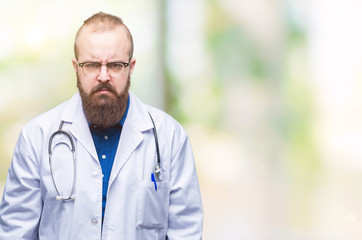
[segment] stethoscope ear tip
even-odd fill
[[[76,196],[74,194],[73,196],[72,194],[71,199],[74,200]]]
[[[62,197],[58,195],[57,197],[56,195],[56,200],[58,200],[58,201],[62,199]]]

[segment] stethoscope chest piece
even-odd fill
[[[157,164],[156,163],[154,167],[154,171],[153,171],[155,176],[158,181],[161,181],[162,180],[161,169],[160,164],[158,163]]]

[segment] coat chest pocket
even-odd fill
[[[167,182],[157,182],[157,192],[155,189],[153,182],[141,182],[138,187],[137,192],[137,218],[136,227],[149,229],[154,228],[162,229],[167,227],[168,217],[169,204],[170,188],[170,184]]]

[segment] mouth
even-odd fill
[[[96,91],[92,94],[94,100],[97,101],[104,101],[108,100],[113,99],[116,97],[116,94],[112,91],[111,90],[106,88],[103,88]]]
[[[93,92],[93,95],[102,94],[100,95],[104,94],[108,94],[106,95],[111,94],[115,94],[114,91],[110,90],[112,89],[106,88],[102,88],[100,89],[99,89]]]
[[[112,95],[116,95],[117,97],[117,94],[114,88],[114,87],[109,84],[103,83],[102,83],[95,87],[94,87],[90,94],[91,96],[106,97],[110,97]]]
[[[105,88],[101,89],[95,92],[98,93],[102,94],[103,92],[103,94],[110,93],[111,93],[111,91]]]

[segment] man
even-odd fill
[[[189,140],[183,128],[171,117],[159,110],[142,103],[136,96],[129,92],[130,78],[136,62],[133,56],[133,40],[129,30],[118,17],[100,12],[87,19],[77,33],[75,41],[75,57],[72,61],[76,73],[79,92],[66,102],[32,120],[23,127],[15,149],[0,207],[0,239],[75,239],[79,240],[102,239],[144,240],[151,239],[201,239],[203,215],[199,188],[192,151]]]

